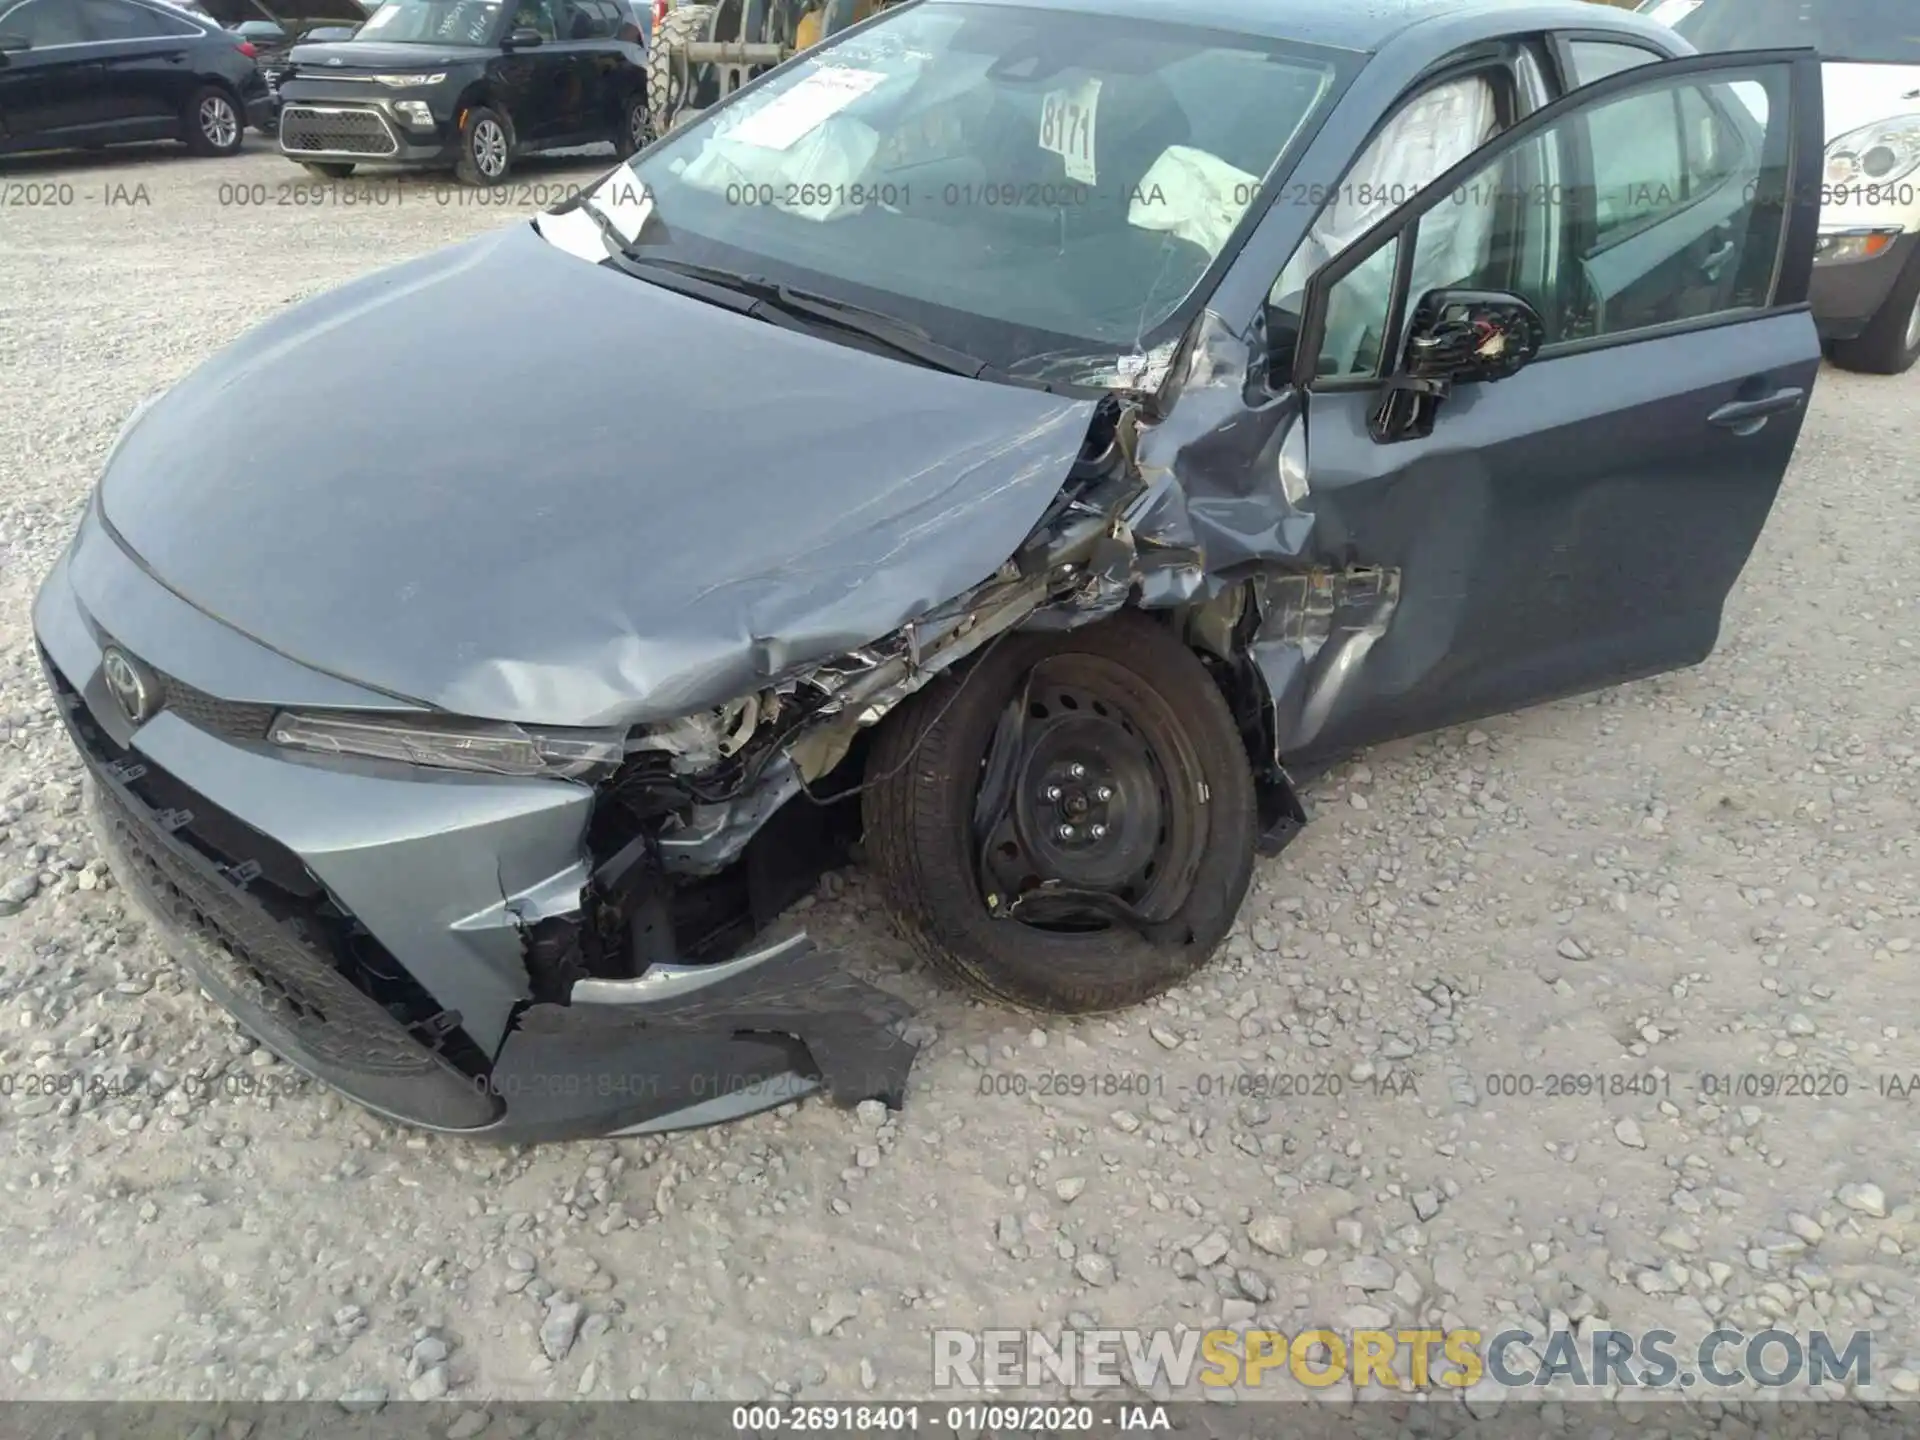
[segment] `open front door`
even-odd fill
[[[1812,51],[1698,56],[1636,68],[1579,90],[1499,136],[1345,251],[1309,287],[1294,380],[1306,391],[1307,477],[1320,552],[1355,567],[1376,619],[1358,658],[1326,656],[1314,702],[1280,719],[1282,754],[1301,761],[1701,661],[1715,645],[1724,601],[1756,542],[1789,462],[1821,359],[1806,296],[1817,225],[1822,154],[1820,67]]]

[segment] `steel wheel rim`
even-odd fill
[[[497,177],[505,169],[506,145],[504,132],[497,122],[490,120],[483,120],[474,127],[473,148],[476,167],[484,176]]]
[[[199,114],[200,125],[204,136],[216,147],[225,148],[233,143],[237,135],[237,119],[231,106],[223,97],[211,96],[202,102]]]
[[[1119,678],[1119,667],[1086,655],[1043,660],[1009,704],[982,764],[983,784],[976,798],[975,833],[979,841],[981,878],[989,911],[1037,930],[1065,934],[1103,931],[1122,923],[1158,923],[1173,916],[1186,901],[1204,844],[1204,828],[1185,798],[1201,791],[1197,760],[1190,754],[1165,754],[1171,736],[1141,716],[1142,706]]]

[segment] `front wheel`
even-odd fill
[[[506,179],[510,169],[512,143],[510,126],[506,115],[487,107],[479,106],[468,111],[460,133],[460,148],[455,167],[456,176],[462,183],[473,186],[498,185]]]
[[[184,138],[190,150],[197,155],[216,156],[230,155],[239,151],[242,145],[245,127],[234,98],[227,90],[213,86],[199,88],[187,101],[182,118]]]
[[[1228,706],[1205,667],[1169,629],[1141,614],[1132,613],[1068,634],[1011,634],[958,675],[943,675],[890,716],[870,756],[864,811],[869,855],[889,907],[909,941],[934,965],[988,998],[1052,1013],[1093,1013],[1135,1004],[1178,984],[1205,963],[1233,923],[1252,877],[1257,807],[1248,760]]]
[[[1904,373],[1920,361],[1920,248],[1914,249],[1889,294],[1858,338],[1834,342],[1830,353],[1833,361],[1844,369],[1868,373],[1892,375]]]

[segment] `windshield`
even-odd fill
[[[1920,6],[1913,0],[1663,0],[1647,8],[1653,17],[1669,24],[1700,51],[1812,47],[1826,60],[1920,65]]]
[[[1173,339],[1192,313],[1185,307],[1267,180],[1297,148],[1362,57],[1271,40],[1099,14],[924,0],[800,58],[735,103],[675,134],[617,175],[652,200],[652,217],[631,253],[722,267],[845,299],[921,326],[933,339],[1024,375],[1112,384],[1089,373]]]
[[[375,39],[385,42],[418,42],[475,45],[484,45],[494,41],[506,0],[388,0],[365,21],[355,39]]]

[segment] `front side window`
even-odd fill
[[[388,0],[362,24],[356,37],[386,42],[484,45],[495,41],[506,7],[506,0]]]
[[[1496,157],[1438,197],[1429,195],[1411,231],[1415,248],[1406,308],[1410,313],[1424,294],[1441,288],[1510,292],[1529,302],[1543,317],[1547,346],[1574,343],[1768,306],[1787,208],[1788,76],[1783,66],[1717,76],[1660,83],[1579,108]],[[1317,373],[1328,376],[1366,375],[1377,348],[1370,339],[1356,350],[1336,314],[1340,286],[1331,291]],[[1751,90],[1777,122],[1763,127],[1744,97]],[[1341,284],[1377,263],[1372,256]]]
[[[1325,204],[1270,291],[1270,303],[1281,327],[1296,328],[1304,291],[1314,272],[1393,211],[1412,201],[1423,188],[1488,141],[1500,128],[1494,85],[1484,73],[1444,81],[1419,94],[1394,114],[1328,195],[1307,197]],[[1328,342],[1321,352],[1322,374],[1353,375],[1376,373],[1394,274],[1393,266],[1371,261],[1347,275],[1336,290],[1337,304],[1328,312]],[[1446,220],[1436,216],[1431,227],[1437,233]]]
[[[804,55],[732,104],[670,137],[633,165],[632,176],[652,199],[655,219],[635,241],[635,253],[719,265],[854,300],[919,324],[941,342],[1038,378],[1090,378],[1092,358],[1147,353],[1172,341],[1191,316],[1198,285],[1225,251],[1268,179],[1292,160],[1302,133],[1330,104],[1362,57],[1264,38],[1104,14],[926,1]]]

